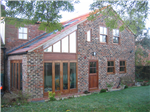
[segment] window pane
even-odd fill
[[[90,62],[90,67],[96,67],[96,62]]]
[[[23,35],[23,39],[27,39],[27,34],[21,34]]]
[[[48,47],[48,48],[43,51],[45,52],[52,52],[52,46]]]
[[[120,71],[125,71],[125,67],[120,67]]]
[[[22,34],[19,34],[19,39],[22,39]]]
[[[13,63],[11,63],[11,87],[13,87],[13,80],[14,82],[13,77],[14,70]]]
[[[45,92],[50,91],[52,91],[52,63],[44,63],[44,90]]]
[[[76,53],[76,32],[72,32],[74,33],[70,34],[70,53]]]
[[[119,30],[116,30],[116,36],[119,36]]]
[[[63,63],[63,89],[65,89],[63,90],[68,89],[68,63]]]
[[[27,28],[23,28],[23,33],[27,33]]]
[[[108,61],[108,66],[114,66],[114,62],[112,61]]]
[[[17,77],[16,80],[17,78],[16,82],[17,88],[18,90],[18,62],[17,64],[17,69],[16,73]]]
[[[103,34],[103,27],[100,27],[100,34]]]
[[[63,39],[62,40],[62,52],[68,52],[68,36]]]
[[[107,34],[107,28],[104,27],[104,34],[108,35]]]
[[[91,41],[91,34],[90,29],[87,33],[87,41]]]
[[[117,37],[113,37],[113,43],[119,43],[119,38]]]
[[[70,63],[70,86],[71,90],[72,88],[76,88],[76,63]]]
[[[96,73],[96,67],[94,68],[90,68],[90,73]]]
[[[56,43],[53,45],[53,52],[60,52],[60,41]]]
[[[113,29],[113,35],[115,36],[119,36],[119,30],[117,29]]]
[[[106,36],[104,35],[100,35],[100,42],[106,42]]]
[[[108,72],[113,72],[113,67],[109,67],[108,70]]]
[[[60,89],[60,63],[55,63],[55,91],[61,90]]]
[[[22,63],[20,63],[20,90],[22,90]]]
[[[13,86],[15,89],[16,85],[16,75],[15,77],[16,71],[16,65],[15,67],[16,64],[14,62],[14,76],[13,74],[14,81]]]
[[[19,30],[19,32],[23,32],[22,29],[22,27],[20,27]]]

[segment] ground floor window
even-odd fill
[[[22,61],[20,60],[12,60],[11,62],[11,66],[10,69],[11,67],[10,80],[10,85],[12,89],[15,89],[22,90]]]
[[[120,61],[120,73],[125,73],[126,71],[126,62],[124,61]]]
[[[77,85],[76,87],[77,82],[76,79],[77,78],[76,69],[77,67],[76,62],[58,61],[53,61],[51,62],[45,62],[44,65],[44,92],[52,91],[55,92],[60,92],[67,91],[71,89],[76,89]]]
[[[107,64],[107,72],[108,74],[112,74],[115,73],[115,68],[114,61],[108,61]]]

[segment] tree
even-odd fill
[[[117,21],[121,19],[121,17],[124,22],[124,23],[121,27],[120,25],[120,30],[122,30],[126,27],[130,27],[131,30],[135,33],[135,37],[136,37],[141,34],[142,31],[145,27],[145,23],[143,22],[147,19],[149,12],[150,14],[150,7],[148,5],[148,0],[140,1],[129,1],[125,0],[127,1],[97,1],[90,5],[90,9],[92,10],[101,9],[103,7],[107,5],[111,5],[115,11],[118,13],[116,14],[114,14],[114,10],[113,12],[112,8],[106,8],[108,9],[102,12],[101,10],[99,10],[97,13],[101,12],[105,17],[105,20],[106,26],[111,28],[112,29],[117,27]],[[89,19],[93,19],[93,13]],[[115,15],[115,19],[113,16]]]
[[[15,24],[17,28],[18,27],[23,26],[26,24],[33,24],[38,21],[41,22],[39,29],[41,30],[45,30],[48,32],[50,32],[56,30],[56,29],[60,31],[62,29],[62,25],[59,23],[59,19],[62,17],[60,13],[60,11],[70,11],[68,12],[74,11],[74,8],[73,3],[78,3],[75,1],[76,2],[72,1],[37,1],[39,0],[33,1],[27,0],[25,1],[6,1],[6,7],[7,7],[5,11],[6,13],[2,14],[2,16],[5,16],[7,22],[8,20],[9,24]]]

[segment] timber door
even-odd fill
[[[89,88],[90,92],[92,90],[94,90],[98,89],[98,62],[96,61],[90,61],[89,64]]]

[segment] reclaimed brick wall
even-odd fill
[[[18,27],[17,29],[14,25],[6,24],[5,29],[5,39],[6,49],[7,47],[6,52],[14,48],[15,47],[16,47],[24,43],[25,43],[33,38],[34,38],[39,35],[45,32],[46,31],[42,31],[38,30],[39,24],[24,26],[28,28],[28,38],[27,40],[19,39],[18,38]]]
[[[119,81],[119,77],[126,76],[131,76],[131,78],[134,82],[135,78],[135,64],[134,66],[135,60],[134,50],[135,46],[134,37],[132,33],[129,30],[125,29],[123,30],[125,31],[120,32],[120,43],[119,45],[113,44],[113,35],[111,30],[109,28],[108,31],[108,44],[103,44],[99,42],[99,26],[106,26],[102,17],[100,17],[95,20],[96,21],[87,21],[87,20],[77,26],[77,31],[78,35],[77,39],[78,45],[78,92],[82,92],[86,90],[89,90],[88,86],[89,84],[89,60],[98,60],[98,77],[99,77],[98,81],[99,89],[106,88],[106,82],[114,82],[114,86],[116,87],[118,85]],[[107,72],[107,60],[114,60],[115,62],[115,74],[108,75]],[[119,60],[126,60],[127,68],[126,73],[122,74],[119,73]],[[89,30],[92,29],[92,40],[91,42],[87,42],[86,39],[87,35],[87,31]],[[92,52],[96,52],[97,54],[96,56],[92,56]],[[130,53],[131,50],[133,50],[133,53]],[[121,24],[121,22],[118,22],[118,24]]]
[[[27,75],[25,79],[26,79],[26,81],[24,85],[24,89],[29,93],[29,96],[30,94],[32,98],[39,98],[43,97],[43,86],[44,88],[43,81],[43,47],[39,47],[41,48],[38,48],[31,52],[28,52],[27,57]]]

